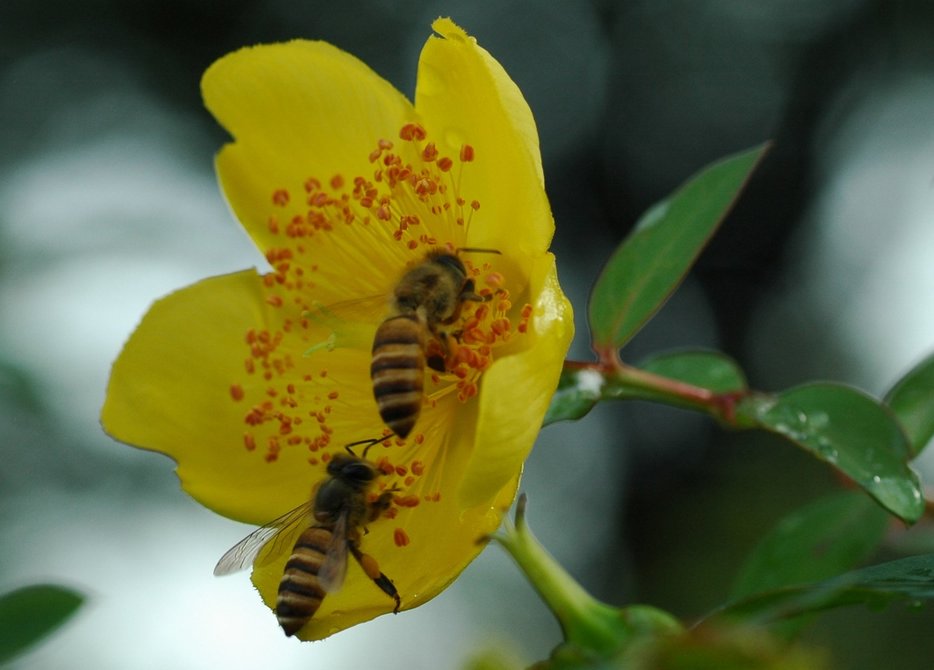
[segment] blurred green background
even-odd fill
[[[210,573],[217,558],[249,529],[201,508],[180,492],[170,459],[120,446],[101,433],[97,420],[111,360],[152,299],[200,278],[265,263],[230,215],[216,185],[211,159],[226,137],[199,102],[199,75],[216,58],[243,45],[299,37],[325,39],[360,57],[409,96],[413,91],[417,58],[435,16],[450,15],[499,60],[523,90],[536,116],[554,214],[560,277],[579,314],[574,357],[589,357],[584,317],[588,289],[602,263],[642,211],[708,162],[771,137],[775,147],[685,285],[622,355],[630,362],[667,347],[718,347],[741,361],[754,387],[774,391],[816,377],[845,381],[878,395],[934,345],[934,3],[891,0],[677,0],[342,2],[158,0],[64,2],[1,0],[0,15],[0,532],[0,592],[38,581],[60,582],[88,594],[89,602],[65,628],[13,665],[20,668],[353,668],[374,661],[384,668],[454,668],[479,649],[500,645],[528,663],[545,656],[559,638],[558,628],[502,552],[492,547],[444,594],[420,610],[378,620],[314,645],[285,639],[244,575],[217,580]],[[668,408],[637,403],[602,406],[580,423],[544,430],[525,472],[532,527],[546,546],[597,596],[611,603],[648,602],[690,619],[721,603],[745,554],[776,518],[837,485],[828,470],[776,437],[725,433],[704,418]],[[934,654],[932,611],[894,609],[880,614],[861,609],[830,614],[807,632],[807,643],[830,650],[840,668],[927,667]]]

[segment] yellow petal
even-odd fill
[[[269,233],[268,222],[275,192],[282,189],[295,204],[305,199],[304,181],[312,176],[326,183],[338,174],[349,184],[356,175],[372,176],[373,168],[367,158],[380,138],[396,139],[401,125],[416,118],[411,104],[405,97],[358,59],[326,43],[297,40],[286,43],[264,45],[242,49],[218,60],[204,73],[202,91],[206,106],[235,138],[235,143],[226,145],[215,160],[220,182],[234,212],[263,251],[282,244],[281,239]]]
[[[419,64],[415,106],[443,153],[457,155],[463,143],[475,147],[476,160],[463,168],[461,193],[467,200],[476,199],[481,204],[471,223],[467,241],[470,246],[493,248],[518,258],[537,255],[547,250],[554,231],[553,221],[545,193],[537,130],[530,110],[519,89],[495,59],[449,19],[437,19],[432,27],[441,37],[430,37],[422,52]]]
[[[530,285],[532,295],[537,296],[529,332],[534,344],[520,352],[499,360],[484,374],[479,399],[479,412],[473,456],[465,472],[459,493],[461,504],[468,508],[488,498],[518,472],[532,447],[557,384],[564,359],[574,333],[572,307],[558,285],[554,255],[543,255],[533,268]]]
[[[103,426],[113,437],[136,446],[165,453],[176,460],[183,488],[202,504],[226,516],[250,523],[265,523],[307,499],[314,483],[322,477],[322,468],[308,462],[309,452],[302,444],[294,447],[284,444],[274,461],[266,461],[268,439],[278,439],[278,424],[253,427],[244,422],[252,404],[264,401],[270,390],[284,395],[287,384],[263,379],[261,369],[249,376],[244,368],[250,350],[243,339],[248,330],[278,332],[282,329],[283,309],[269,306],[261,279],[253,270],[207,279],[155,302],[114,363],[102,415]],[[282,346],[294,349],[287,354],[296,364],[293,379],[296,393],[324,397],[338,387],[341,395],[333,404],[337,407],[328,420],[344,443],[379,433],[379,420],[374,407],[368,415],[355,408],[372,406],[371,390],[364,384],[348,389],[341,383],[341,370],[362,370],[365,379],[369,357],[366,350],[322,351],[319,356],[302,357],[305,341],[285,339]],[[255,433],[257,445],[252,451],[245,446],[245,433]],[[238,386],[244,397],[238,402],[232,397],[232,386]],[[349,436],[348,421],[362,427]],[[328,378],[318,376],[325,367],[333,372]],[[318,425],[310,417],[307,424]],[[312,381],[303,382],[306,373]]]

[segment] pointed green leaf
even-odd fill
[[[719,352],[703,350],[686,350],[688,351],[667,352],[653,356],[639,364],[638,367],[649,372],[697,386],[718,393],[731,393],[742,392],[747,388],[744,374],[734,360]]]
[[[58,627],[74,613],[84,600],[83,596],[73,591],[55,585],[33,585],[16,590],[0,596],[0,664],[22,652]]]
[[[767,149],[767,145],[762,145],[709,165],[667,199],[657,204],[644,214],[632,232],[616,250],[601,273],[590,297],[589,317],[595,349],[619,349],[634,335],[660,307],[681,281],[732,205],[754,167]]]
[[[592,369],[570,369],[566,368],[562,371],[557,389],[552,397],[550,405],[543,420],[543,426],[562,420],[576,420],[586,415],[601,398],[602,391],[604,384],[604,379],[601,373]]]
[[[731,599],[739,599],[763,591],[808,583],[830,578],[854,567],[869,557],[878,547],[885,533],[889,519],[885,511],[864,494],[857,491],[847,491],[826,497],[797,510],[786,517],[761,540],[740,571],[731,593]]]
[[[827,383],[815,383],[794,388],[776,396],[756,398],[756,421],[763,427],[795,442],[821,459],[833,465],[861,486],[881,504],[897,516],[910,523],[918,520],[925,509],[917,475],[908,468],[907,461],[911,452],[901,428],[887,410],[871,397],[850,387]]]
[[[862,604],[877,609],[894,602],[904,601],[915,603],[934,599],[934,553],[906,558],[854,571],[826,581],[764,592],[729,604],[714,614],[716,618],[740,619],[762,623],[768,623],[836,607]]]
[[[914,455],[918,455],[934,437],[934,353],[913,369],[894,385],[886,396],[885,401],[891,408],[907,434]]]

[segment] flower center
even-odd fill
[[[514,308],[496,250],[469,248],[468,229],[481,204],[460,195],[463,170],[476,159],[472,145],[463,144],[456,157],[443,156],[420,125],[411,123],[401,127],[398,144],[381,138],[367,158],[374,168],[370,177],[335,174],[328,179],[306,178],[298,191],[277,187],[270,196],[275,213],[267,218],[264,245],[272,271],[263,276],[266,303],[274,310],[266,328],[252,328],[245,333],[244,377],[229,386],[230,399],[245,406],[243,446],[271,463],[279,462],[286,451],[302,450],[308,465],[323,469],[334,451],[374,431],[374,424],[365,419],[364,403],[374,403],[366,365],[358,367],[361,349],[368,352],[373,342],[353,341],[350,324],[364,322],[373,330],[384,317],[388,295],[374,296],[371,287],[382,282],[384,295],[393,289],[388,282],[438,248],[458,257],[468,273],[453,322],[433,325],[426,338],[425,356],[431,369],[425,371],[423,410],[435,410],[446,397],[465,404],[478,394],[482,374],[493,364],[495,349],[527,330],[532,307]],[[383,473],[377,490],[395,489],[392,507],[383,515],[389,519],[421,503],[440,501],[439,476],[430,469],[440,464],[448,424],[419,432],[419,423],[405,441],[391,436],[368,455]],[[411,541],[403,528],[397,528],[392,539],[402,548]],[[322,295],[338,295],[350,298],[323,305]],[[375,266],[385,256],[384,268]]]
[[[480,376],[492,364],[494,348],[510,340],[515,333],[525,333],[532,310],[531,305],[525,305],[520,312],[518,324],[514,326],[511,316],[513,306],[507,289],[503,287],[504,277],[493,269],[491,262],[475,265],[468,260],[465,264],[472,279],[483,286],[475,291],[482,300],[465,300],[458,321],[443,331],[446,336],[443,342],[436,339],[430,341],[427,348],[428,357],[444,358],[444,371],[433,372],[429,377],[434,387],[426,399],[431,407],[435,406],[439,398],[456,389],[456,398],[463,403],[477,395]]]

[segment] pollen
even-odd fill
[[[273,204],[280,207],[284,207],[288,204],[290,200],[290,196],[288,190],[280,188],[274,191],[272,195],[272,200]]]
[[[428,395],[428,406],[433,406],[441,396],[453,392],[458,401],[465,403],[479,395],[481,375],[494,363],[497,348],[522,332],[516,322],[525,318],[514,310],[508,290],[502,287],[506,282],[505,275],[492,269],[491,263],[484,263],[482,268],[468,266],[470,276],[485,276],[487,283],[497,287],[480,289],[479,299],[464,301],[458,321],[446,329],[443,350],[444,369],[443,373],[433,372],[430,379],[438,389]]]
[[[276,184],[269,191],[269,210],[264,213],[268,240],[264,251],[270,270],[261,277],[262,298],[271,309],[265,324],[244,331],[244,379],[232,379],[227,390],[233,402],[243,403],[246,449],[271,464],[326,463],[346,443],[358,437],[342,434],[349,408],[340,383],[323,368],[309,368],[313,356],[318,361],[342,344],[342,315],[330,313],[314,300],[317,285],[336,282],[335,268],[319,267],[323,249],[336,249],[347,240],[329,237],[353,227],[356,240],[397,246],[395,259],[421,259],[428,250],[444,249],[461,257],[477,293],[464,300],[453,321],[428,336],[429,358],[443,362],[443,368],[426,370],[426,382],[437,387],[426,398],[426,406],[435,407],[442,394],[468,403],[480,393],[482,375],[495,361],[498,347],[520,334],[521,317],[509,302],[508,279],[486,249],[464,250],[472,222],[480,216],[480,201],[461,188],[472,180],[464,177],[481,164],[473,144],[465,142],[455,147],[417,122],[401,124],[396,137],[376,137],[357,161],[369,160],[358,173],[305,174],[294,183]],[[380,473],[398,479],[399,492],[394,499],[394,508],[414,507],[422,497],[413,494],[427,466],[409,457],[393,462],[379,460]],[[401,450],[425,444],[424,433],[390,441]],[[481,252],[476,265],[468,257]],[[374,324],[383,315],[374,311]]]
[[[404,496],[397,496],[394,500],[395,504],[400,507],[412,508],[418,506],[421,500],[418,496],[414,495],[408,495]]]

